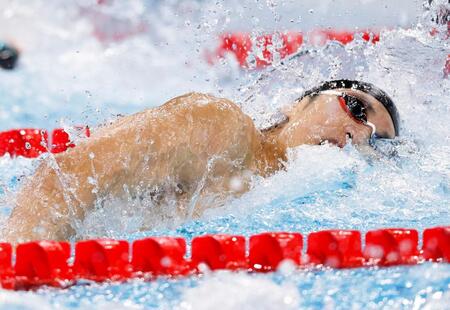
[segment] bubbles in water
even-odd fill
[[[185,291],[180,304],[180,309],[210,309],[220,304],[221,309],[242,309],[250,306],[260,309],[298,309],[300,297],[296,289],[288,284],[278,285],[266,279],[243,274],[231,274],[227,272],[219,272],[203,279],[199,286]],[[208,298],[203,297],[208,296]]]

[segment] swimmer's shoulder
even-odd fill
[[[249,123],[250,118],[242,112],[242,110],[233,102],[225,98],[220,98],[210,94],[195,92],[190,92],[171,99],[165,103],[158,107],[146,109],[131,115],[119,118],[104,125],[97,128],[92,136],[94,138],[97,136],[109,136],[113,135],[118,131],[128,130],[128,128],[144,128],[150,124],[157,126],[167,123],[168,119],[175,120],[176,118],[185,119],[207,118],[213,120],[219,120],[223,122],[234,120],[240,123]]]
[[[185,110],[194,110],[198,109],[203,110],[210,110],[211,112],[218,111],[225,111],[238,113],[242,113],[241,109],[233,102],[229,99],[217,97],[211,94],[202,93],[198,92],[190,92],[174,98],[168,101],[160,107],[163,109],[174,109],[182,111]]]

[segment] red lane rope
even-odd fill
[[[376,44],[380,39],[380,32],[368,30],[358,31],[354,31],[323,29],[317,29],[308,33],[296,32],[288,32],[267,34],[258,36],[252,40],[252,34],[244,32],[225,33],[219,37],[219,45],[213,53],[207,53],[207,59],[210,64],[214,64],[214,59],[219,58],[223,58],[227,54],[232,54],[242,68],[253,68],[260,69],[272,64],[276,53],[281,60],[299,51],[305,42],[312,46],[321,46],[331,41],[337,41],[344,45],[348,44],[358,37],[369,43]],[[450,53],[445,63],[443,71],[445,79],[450,76]],[[255,50],[259,51],[256,55],[254,64],[249,64],[248,57]],[[429,35],[435,36],[439,32],[434,28]],[[450,39],[450,27],[448,33]]]
[[[49,134],[47,130],[39,129],[25,128],[23,129],[16,129],[0,132],[0,156],[8,154],[12,157],[21,156],[29,158],[34,158],[46,152],[59,153],[64,151],[71,147],[75,146],[70,136],[69,132],[63,129],[55,129]],[[75,127],[74,130],[78,135],[90,136],[90,131],[88,127]]]
[[[298,51],[305,42],[313,46],[318,46],[323,45],[330,41],[337,41],[345,45],[353,41],[356,37],[360,36],[364,40],[374,44],[380,40],[379,33],[368,30],[364,31],[342,31],[327,29],[318,29],[308,33],[296,32],[287,32],[276,34],[268,34],[256,37],[253,41],[251,34],[242,32],[231,33],[223,34],[220,38],[220,44],[213,55],[220,58],[229,53],[233,54],[241,67],[246,68],[250,66],[247,59],[254,49],[261,51],[256,58],[254,68],[261,68],[272,64],[275,52],[282,59]],[[213,64],[213,57],[209,56],[209,62]]]
[[[65,287],[76,284],[77,280],[84,279],[100,282],[107,281],[123,281],[133,278],[153,279],[159,276],[187,276],[201,272],[203,264],[211,269],[246,270],[250,272],[267,272],[276,270],[282,261],[289,260],[299,268],[329,267],[334,268],[349,268],[377,266],[381,267],[418,264],[426,261],[450,263],[450,226],[424,229],[422,249],[418,249],[419,232],[413,229],[397,228],[373,230],[366,233],[364,249],[362,248],[361,233],[356,230],[327,230],[310,233],[307,237],[306,253],[302,255],[304,237],[299,233],[277,232],[267,232],[251,236],[248,240],[243,236],[222,234],[197,236],[192,241],[190,258],[186,257],[186,240],[178,237],[150,237],[135,241],[131,245],[125,240],[101,239],[80,241],[75,244],[75,254],[73,263],[68,263],[71,253],[71,246],[69,242],[37,241],[19,244],[15,250],[15,265],[12,264],[13,247],[7,243],[0,243],[0,282],[2,287],[8,289],[28,289],[43,285],[58,287]]]

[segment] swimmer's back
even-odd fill
[[[77,230],[73,223],[79,222],[94,206],[108,197],[138,197],[147,193],[154,196],[161,194],[172,197],[174,193],[182,196],[177,199],[177,211],[190,215],[200,212],[207,205],[216,205],[215,200],[224,197],[231,192],[238,194],[246,190],[247,185],[231,188],[233,178],[256,172],[257,161],[256,157],[261,148],[260,135],[249,118],[232,101],[198,93],[190,93],[170,100],[162,106],[124,117],[93,130],[93,135],[69,150],[45,161],[19,191],[16,204],[5,230],[5,238],[10,241],[40,239],[53,239],[62,240],[72,237]],[[157,204],[162,208],[166,204]]]
[[[192,152],[208,155],[226,152],[231,157],[240,157],[243,153],[254,152],[259,146],[259,134],[253,124],[251,118],[244,114],[238,106],[229,100],[202,93],[188,93],[172,99],[158,107],[149,109],[117,120],[110,125],[99,129],[97,133],[93,133],[93,138],[121,134],[127,136],[128,131],[136,139],[136,130],[138,139],[136,146],[143,147],[148,141],[160,151],[168,150],[180,143],[187,143]]]

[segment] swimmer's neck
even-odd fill
[[[267,129],[260,131],[261,135],[261,152],[259,158],[258,165],[258,169],[261,175],[266,176],[274,173],[279,170],[284,169],[284,165],[287,159],[287,148],[286,144],[280,138],[280,134],[285,125],[284,123]]]

